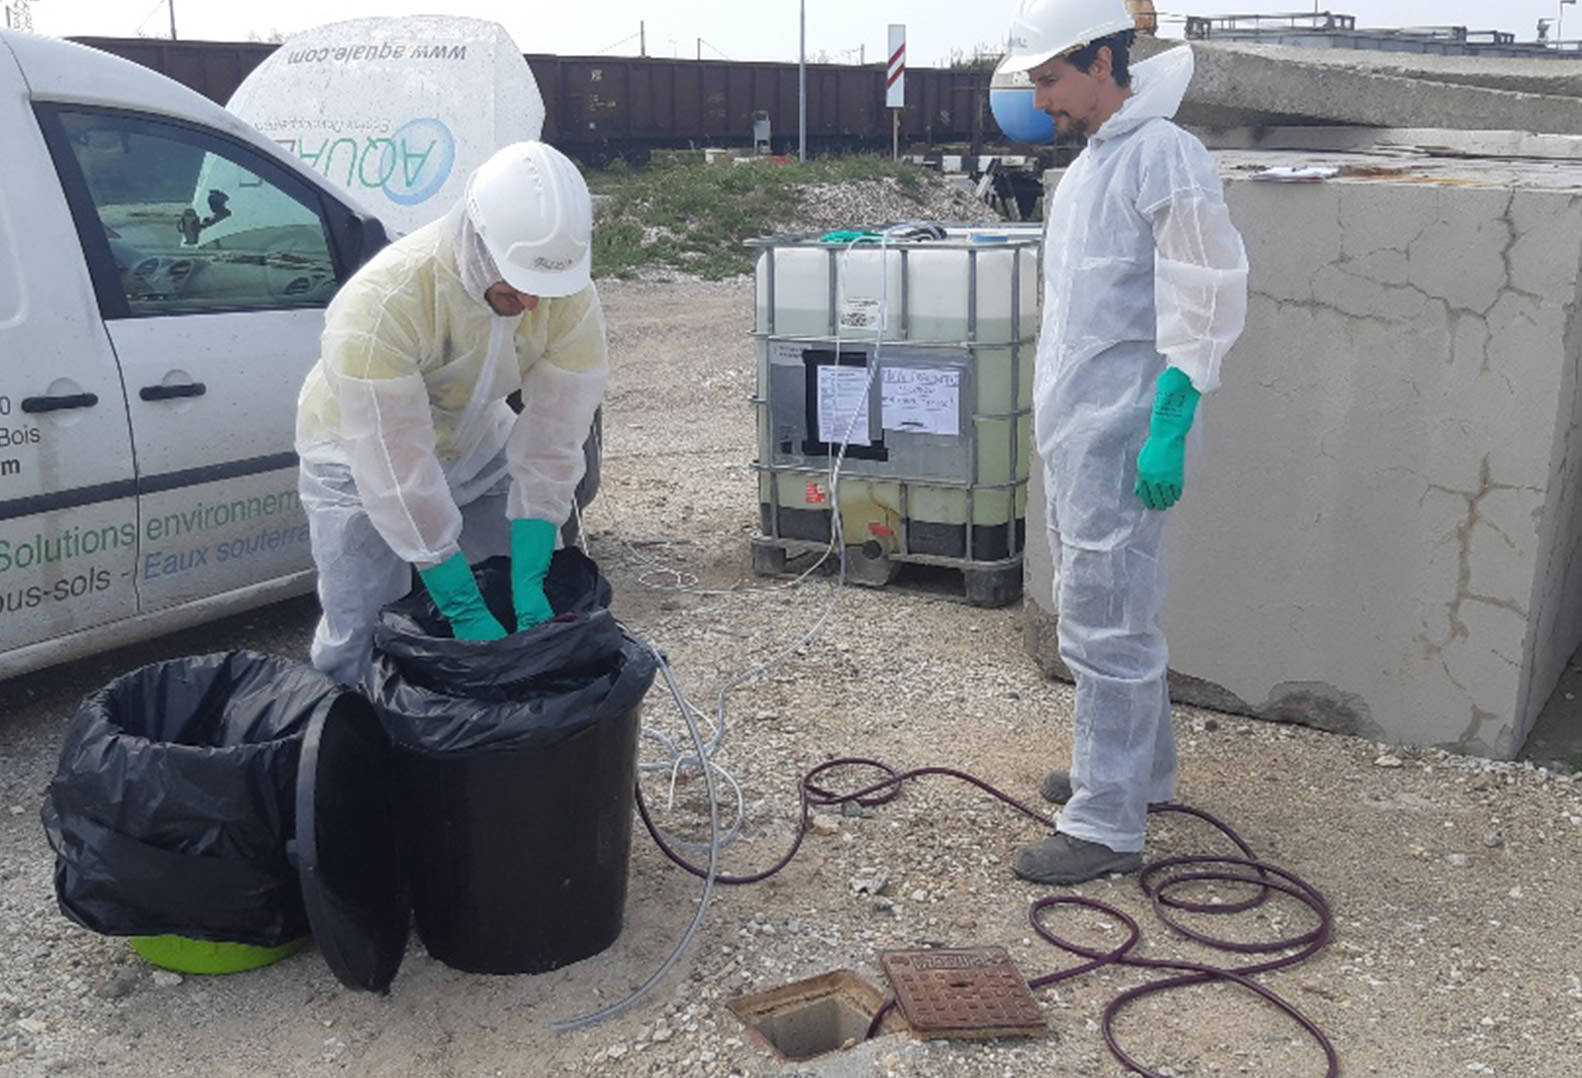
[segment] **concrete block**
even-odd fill
[[[1246,240],[1252,268],[1248,329],[1224,365],[1224,387],[1200,409],[1205,452],[1188,474],[1186,499],[1172,512],[1168,539],[1172,592],[1163,618],[1171,646],[1172,694],[1182,701],[1388,740],[1510,758],[1517,752],[1582,637],[1582,164],[1230,152],[1218,154],[1233,215]],[[1027,646],[1048,672],[1058,674],[1048,546],[1031,525],[1027,556]],[[1250,178],[1269,166],[1335,164],[1342,178],[1319,185],[1265,184]],[[1042,476],[1035,471],[1028,521],[1042,520]]]
[[[1393,128],[1308,123],[1301,126],[1260,126],[1233,128],[1198,129],[1198,134],[1212,150],[1294,150],[1363,153],[1390,151],[1437,155],[1442,157],[1525,158],[1565,161],[1582,160],[1582,137],[1574,135],[1546,134],[1523,131]]]
[[[1514,194],[1507,217],[1516,238],[1510,252],[1511,272],[1510,289],[1538,297],[1548,296],[1569,284],[1565,269],[1570,256],[1582,246],[1582,222],[1570,217],[1552,218],[1552,201],[1518,191]]]
[[[1332,187],[1324,185],[1293,185],[1286,191],[1277,190],[1274,184],[1248,191],[1247,196],[1253,203],[1271,208],[1284,205],[1293,199],[1300,203],[1302,219],[1308,226],[1300,231],[1269,231],[1244,237],[1249,261],[1265,269],[1261,285],[1272,299],[1307,303],[1313,299],[1312,266],[1328,266],[1338,261],[1341,245],[1338,196]]]
[[[1204,42],[1194,42],[1195,75],[1177,119],[1184,124],[1215,129],[1317,122],[1396,128],[1435,128],[1567,134],[1582,134],[1582,98],[1575,64],[1566,64],[1568,71],[1542,71],[1550,62],[1530,61],[1532,73],[1480,78],[1476,70],[1492,61],[1476,59],[1467,64],[1404,63],[1398,56],[1381,62],[1381,54],[1358,51]],[[1140,44],[1139,58],[1162,50],[1157,38]]]
[[[1509,286],[1509,272],[1502,255],[1514,238],[1506,215],[1511,193],[1498,190],[1470,190],[1452,193],[1446,189],[1428,188],[1420,198],[1432,198],[1438,206],[1429,212],[1434,218],[1406,247],[1413,285],[1426,296],[1441,300],[1451,308],[1484,314],[1494,305],[1503,289]]]
[[[1582,60],[1507,58],[1483,56],[1445,56],[1361,49],[1319,49],[1240,42],[1206,42],[1207,47],[1262,58],[1269,61],[1298,62],[1326,69],[1364,72],[1453,85],[1542,95],[1582,97]]]

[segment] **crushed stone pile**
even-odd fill
[[[803,188],[801,203],[790,220],[777,222],[773,232],[817,232],[915,220],[975,224],[994,224],[1001,220],[993,209],[970,193],[928,172],[916,189],[910,191],[892,178],[808,185]]]

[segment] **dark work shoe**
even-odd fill
[[[1045,800],[1055,804],[1065,804],[1072,798],[1073,790],[1069,772],[1062,770],[1056,770],[1048,773],[1041,782],[1039,792]],[[1149,802],[1148,809],[1160,808],[1165,802]]]
[[[1013,871],[1018,877],[1037,883],[1067,886],[1089,881],[1112,873],[1131,873],[1140,870],[1143,861],[1141,852],[1116,852],[1101,844],[1085,841],[1063,833],[1057,832],[1042,840],[1022,847],[1017,851],[1013,863]]]

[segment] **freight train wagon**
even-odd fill
[[[798,66],[788,63],[526,54],[546,105],[545,138],[596,167],[619,157],[640,164],[654,147],[751,146],[756,123],[767,121],[770,146],[775,152],[795,152],[798,142]],[[883,105],[884,65],[807,65],[807,137],[810,152],[890,148],[893,117]],[[901,113],[899,135],[904,147],[1005,143],[988,107],[990,72],[980,70],[910,68],[906,78],[906,106]],[[80,37],[75,40],[154,69],[224,105],[247,74],[279,45],[268,43],[189,41]]]

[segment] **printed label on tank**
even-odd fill
[[[843,329],[876,330],[880,328],[881,301],[877,298],[869,297],[850,297],[843,300],[840,318],[840,325]]]

